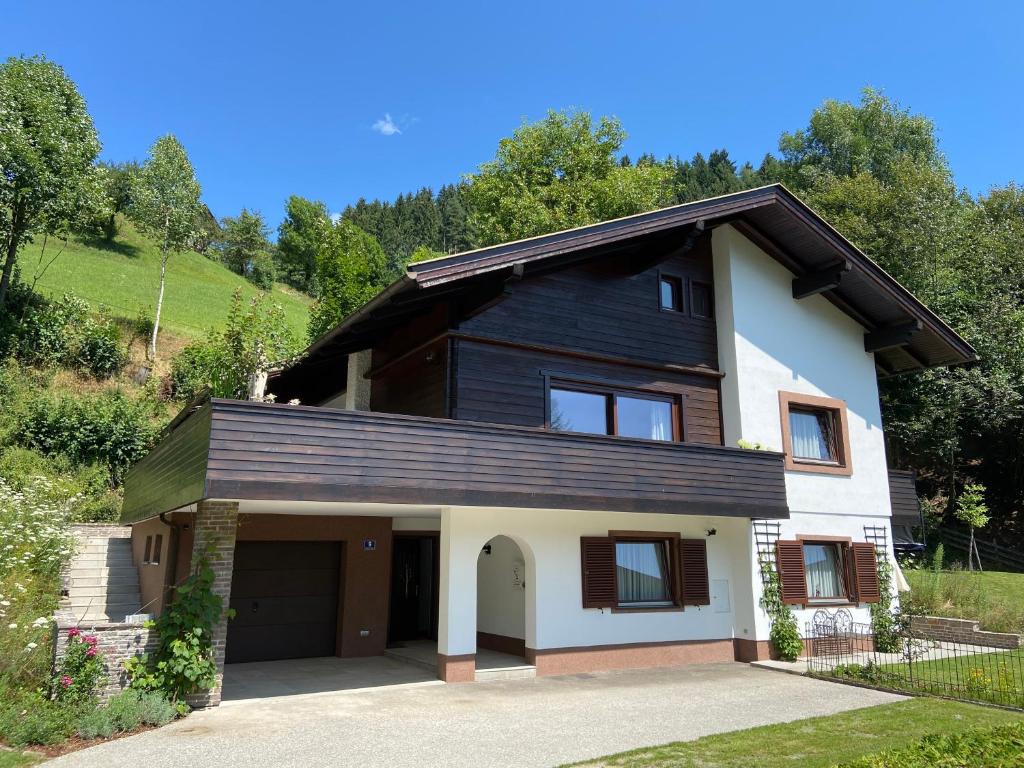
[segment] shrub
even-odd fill
[[[89,308],[87,302],[67,292],[59,300],[52,302],[42,302],[34,306],[27,312],[19,331],[20,339],[18,356],[23,361],[36,364],[51,365],[72,363],[78,340],[78,330],[87,321]]]
[[[62,742],[75,732],[76,723],[84,713],[81,708],[70,706],[49,699],[36,691],[22,692],[0,691],[0,737],[0,741],[14,747],[23,747],[31,744],[50,745]]]
[[[272,290],[276,277],[276,267],[272,256],[268,253],[264,252],[260,252],[253,257],[247,264],[245,270],[245,275],[248,280],[261,289],[267,291]]]
[[[129,467],[146,453],[158,432],[149,419],[148,407],[144,402],[132,400],[119,391],[108,391],[95,395],[78,398],[65,395],[56,400],[46,396],[41,396],[30,402],[22,419],[19,438],[23,445],[37,448],[47,454],[64,454],[75,463],[102,462],[109,470],[112,484],[118,485]]]
[[[218,347],[208,342],[195,342],[185,347],[172,359],[171,374],[171,390],[174,397],[186,401],[192,400],[203,390],[207,388],[213,389],[212,384],[222,364],[222,353]]]
[[[114,735],[116,729],[111,721],[107,707],[100,707],[84,714],[78,721],[76,729],[78,736],[84,739],[108,738]]]
[[[1021,757],[1024,753],[1024,721],[1010,724],[985,728],[975,728],[953,733],[928,735],[907,747],[888,750],[844,764],[843,768],[959,768],[966,765],[975,768],[1002,768],[1014,765],[1021,765]]]
[[[156,726],[162,726],[172,721],[178,714],[176,707],[163,695],[158,692],[145,692],[137,694],[139,702],[139,710],[141,721],[145,724]]]
[[[70,704],[80,704],[95,702],[97,686],[105,679],[102,656],[97,649],[97,637],[90,635],[83,635],[76,627],[69,631],[68,642],[51,684],[52,698],[57,701]]]
[[[782,600],[781,586],[778,574],[771,562],[765,559],[761,563],[761,571],[764,584],[760,604],[770,618],[770,627],[769,638],[779,658],[788,661],[795,661],[803,651],[803,643],[800,637],[796,618],[790,608]]]
[[[109,700],[105,709],[110,722],[116,732],[127,732],[137,729],[143,721],[139,692],[127,690]]]
[[[120,372],[127,365],[128,357],[126,346],[123,342],[120,328],[108,318],[102,318],[99,322],[89,319],[84,323],[76,355],[76,365],[97,379],[106,379]]]

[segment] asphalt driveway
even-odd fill
[[[166,727],[108,743],[59,758],[51,765],[164,768],[187,766],[345,766],[403,768],[506,766],[552,766],[630,749],[743,728],[810,717],[896,701],[900,696],[731,663],[721,663],[668,669],[642,670],[452,685],[415,684],[229,702],[216,709],[199,712]]]

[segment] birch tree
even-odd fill
[[[185,249],[194,235],[200,208],[200,188],[185,149],[175,137],[169,134],[158,139],[150,149],[148,158],[137,176],[131,202],[130,215],[139,226],[160,244],[160,270],[159,289],[148,356],[151,361],[156,359],[158,334],[165,289],[165,278],[170,255]]]

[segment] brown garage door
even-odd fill
[[[236,543],[230,605],[237,614],[228,623],[226,662],[232,663],[335,655],[341,546],[339,542],[242,542]]]

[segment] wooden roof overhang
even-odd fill
[[[371,346],[381,335],[441,302],[449,302],[457,313],[471,313],[501,297],[516,279],[608,257],[625,269],[642,270],[676,253],[696,234],[729,223],[794,273],[793,295],[797,300],[819,293],[865,328],[865,350],[874,353],[879,375],[883,377],[933,367],[966,363],[978,359],[974,349],[926,306],[783,186],[777,184],[519,241],[489,247],[410,265],[408,273],[311,345],[297,363],[272,375],[272,390],[287,392],[301,380],[338,366],[348,353]]]

